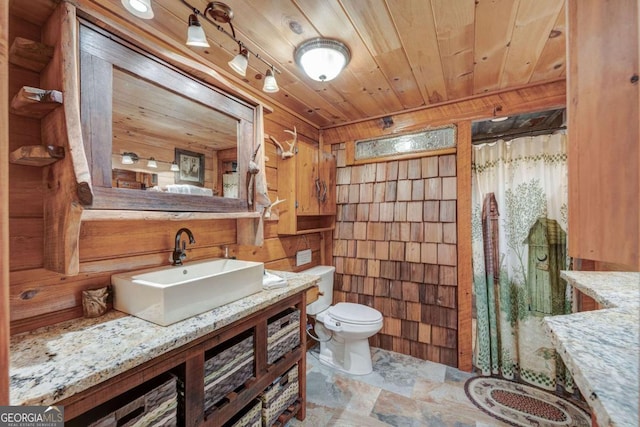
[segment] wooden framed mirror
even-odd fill
[[[81,117],[84,143],[91,174],[94,195],[93,202],[87,209],[145,210],[197,212],[248,212],[246,174],[255,136],[256,107],[195,78],[133,45],[89,24],[80,23],[80,63]]]

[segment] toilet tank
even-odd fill
[[[315,315],[327,309],[332,303],[334,277],[335,267],[331,266],[318,266],[305,270],[299,272],[299,273],[319,276],[320,278],[318,283],[319,291],[322,295],[319,295],[318,300],[312,303],[307,305],[307,314],[311,315]]]

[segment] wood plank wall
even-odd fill
[[[9,245],[8,241],[9,227],[8,221],[9,215],[7,210],[9,183],[8,185],[9,172],[7,167],[0,167],[0,201],[2,208],[0,212],[0,323],[0,366],[9,366],[9,260]],[[0,3],[0,161],[2,165],[6,165],[8,161],[8,107],[9,103],[8,92],[8,54],[9,50],[8,37],[9,8],[8,1]],[[0,369],[0,406],[5,406],[9,404],[9,378],[7,369]]]
[[[345,144],[333,145],[333,151],[337,158],[337,214],[334,238],[334,260],[337,274],[334,295],[335,302],[345,301],[359,303],[374,307],[384,315],[384,325],[380,333],[371,338],[371,345],[378,347],[457,367],[457,290],[456,155],[452,154],[370,164],[346,166]]]
[[[192,230],[197,242],[187,249],[187,261],[223,256],[225,246],[229,247],[230,254],[241,259],[265,262],[266,268],[291,271],[297,271],[320,263],[322,242],[319,233],[309,235],[303,244],[298,236],[277,236],[277,221],[265,221],[265,241],[262,247],[236,245],[236,220],[158,221],[99,221],[83,223],[80,233],[80,275],[69,277],[42,269],[42,249],[43,229],[41,217],[30,217],[26,220],[22,220],[20,206],[13,205],[12,216],[14,223],[21,221],[24,227],[12,227],[10,237],[12,245],[27,240],[33,243],[20,251],[22,256],[11,265],[11,277],[10,296],[12,333],[18,333],[56,322],[82,316],[81,291],[108,285],[111,274],[121,271],[168,264],[174,244],[175,231],[184,226]],[[275,150],[267,146],[269,157],[267,164],[270,192],[275,200],[277,175]],[[307,242],[312,250],[312,263],[302,267],[295,267],[295,252]],[[266,119],[264,127],[278,129],[283,125]],[[34,189],[15,190],[12,185],[11,194],[17,191],[28,191],[33,195]],[[286,114],[279,117],[286,120]]]
[[[12,334],[28,331],[38,327],[82,316],[81,291],[110,284],[110,275],[116,272],[169,264],[176,231],[182,227],[189,227],[194,233],[197,243],[188,248],[186,262],[206,258],[223,256],[225,246],[229,247],[231,255],[247,260],[264,261],[266,268],[295,271],[319,264],[324,243],[319,233],[308,235],[307,241],[312,251],[312,263],[299,268],[295,266],[295,251],[306,245],[299,236],[277,236],[277,221],[266,221],[265,226],[265,241],[262,248],[236,245],[236,220],[148,221],[99,221],[83,223],[80,232],[80,274],[72,277],[53,273],[43,268],[43,239],[44,235],[43,212],[44,179],[49,169],[9,164],[8,171],[8,210],[10,255],[2,258],[8,261],[8,286],[9,297],[1,300],[10,304],[10,325]],[[285,111],[275,111],[265,116],[265,133],[273,135],[281,141],[288,139],[284,129],[297,128],[299,134],[312,141],[319,141],[319,130]],[[9,114],[9,151],[24,145],[41,144],[40,120]],[[9,95],[13,96],[23,85],[40,87],[40,74],[9,64]],[[9,24],[9,43],[17,36],[40,42],[40,27],[11,14]],[[266,171],[270,196],[275,201],[277,187],[277,157],[274,144],[266,142]]]

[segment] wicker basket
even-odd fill
[[[262,407],[262,403],[259,399],[254,399],[251,403],[224,425],[226,427],[262,427],[261,411]]]
[[[230,392],[241,386],[249,379],[254,376],[254,356],[253,335],[245,336],[244,334],[240,339],[225,343],[222,349],[217,348],[213,350],[213,355],[205,361],[204,373],[205,377],[204,382],[205,390],[204,394],[205,400],[204,405],[206,411],[218,402]]]
[[[288,352],[300,345],[300,310],[289,309],[273,318],[269,319],[268,324],[268,331],[267,362],[271,364]]]
[[[298,396],[299,389],[298,378],[298,365],[296,364],[286,373],[265,390],[260,397],[262,404],[262,416],[263,426],[267,427],[272,426],[279,416],[284,410],[295,402]]]
[[[159,425],[164,426],[177,426],[177,412],[178,400],[175,377],[169,374],[165,374],[115,398],[72,420],[65,422],[65,426],[98,427],[142,427]]]

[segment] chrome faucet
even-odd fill
[[[227,259],[236,259],[236,257],[235,256],[231,256],[229,251],[229,247],[226,245],[223,246],[224,252],[224,258]]]
[[[182,245],[180,245],[180,241],[182,233],[186,233],[189,239],[189,244],[195,244],[195,239],[192,233],[188,228],[182,228],[177,231],[175,238],[175,246],[173,251],[172,260],[173,260],[172,265],[182,265],[182,261],[186,258],[186,241],[182,241]]]

